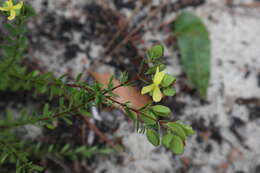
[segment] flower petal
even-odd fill
[[[150,84],[152,85],[149,85],[145,87],[142,88],[141,94],[145,94],[153,90],[154,88],[154,84]]]
[[[153,93],[153,99],[155,102],[159,102],[162,98],[162,94],[160,90],[159,86],[155,86]]]
[[[17,10],[21,9],[23,5],[23,1],[21,2],[20,2],[14,6],[13,5],[13,9]]]
[[[6,0],[4,5],[10,8],[14,5],[13,4],[12,0],[8,0],[7,2]]]
[[[8,9],[1,7],[0,6],[0,11],[10,11]]]
[[[162,80],[165,75],[165,72],[163,71],[159,72],[159,68],[157,67],[155,76],[154,77],[153,82],[158,85],[160,84]]]
[[[10,16],[8,18],[9,20],[13,20],[15,18],[16,14],[15,10],[11,10],[10,12]]]

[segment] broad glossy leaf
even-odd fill
[[[200,19],[196,16],[191,13],[187,12],[183,12],[177,17],[175,25],[175,33],[177,37],[177,42],[181,57],[183,68],[189,79],[192,83],[194,87],[198,90],[199,95],[205,100],[207,96],[207,89],[209,84],[210,76],[210,43],[209,34],[206,27]]]

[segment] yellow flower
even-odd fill
[[[9,20],[13,20],[16,16],[17,11],[18,11],[22,8],[23,4],[23,2],[19,2],[18,4],[14,5],[12,1],[13,0],[7,0],[6,2],[5,0],[3,7],[0,7],[0,11],[6,11],[10,13],[10,16],[8,18]]]
[[[161,83],[165,75],[165,72],[163,71],[159,72],[159,68],[157,67],[155,75],[153,79],[153,84],[147,86],[142,88],[142,89],[141,93],[144,94],[148,93],[148,92],[152,91],[152,95],[153,99],[155,102],[159,102],[162,98],[162,94],[160,90],[159,86]]]

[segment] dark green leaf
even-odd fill
[[[120,83],[122,84],[126,82],[127,82],[128,78],[128,73],[127,72],[123,72],[120,76]]]
[[[86,150],[87,150],[86,146],[82,146],[78,147],[75,151],[76,153],[80,153]]]
[[[35,15],[35,12],[33,8],[30,4],[27,3],[25,4],[24,5],[21,12],[22,14],[23,15],[27,17],[30,17]]]
[[[38,165],[32,165],[33,170],[38,171],[43,171],[44,169],[44,168]]]
[[[148,129],[146,133],[146,136],[149,142],[155,146],[158,146],[160,143],[160,138],[158,133],[153,130],[149,129]]]
[[[7,158],[8,158],[9,154],[7,151],[5,154],[4,152],[1,156],[0,163],[3,164]]]
[[[83,73],[81,73],[77,75],[76,80],[78,83],[82,77]]]
[[[177,37],[177,43],[180,51],[182,64],[183,64],[183,68],[189,79],[192,83],[194,87],[198,90],[200,96],[204,99],[206,99],[210,76],[210,44],[209,35],[207,29],[201,20],[196,16],[188,12],[184,12],[178,16],[176,20],[175,27],[175,33]]]
[[[73,123],[69,118],[65,117],[63,117],[63,119],[68,125],[72,125]]]
[[[114,152],[115,152],[115,150],[111,148],[102,148],[104,149],[99,149],[99,153],[102,154],[110,154]]]
[[[83,109],[80,109],[80,113],[85,116],[87,117],[91,117],[91,113]]]
[[[49,113],[49,104],[47,103],[45,103],[43,110],[43,114],[46,115]]]
[[[71,145],[67,144],[62,148],[61,153],[67,152],[66,151],[71,147],[69,146]]]

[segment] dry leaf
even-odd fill
[[[229,166],[233,164],[233,162],[234,162],[240,158],[242,154],[241,151],[240,152],[237,148],[233,148],[229,153],[227,157],[227,160],[218,166],[217,171],[217,172],[221,173],[226,172],[226,171],[229,167]]]
[[[124,103],[129,102],[129,104],[132,108],[137,109],[139,109],[148,104],[150,100],[148,96],[142,95],[140,91],[137,88],[129,86],[126,87],[122,86],[124,87],[120,87],[112,91],[115,94],[119,96],[114,98],[117,102]],[[104,74],[100,74],[95,72],[89,72],[96,80],[99,83],[106,85],[108,84],[110,77],[111,79],[112,74],[108,73]],[[118,80],[114,79],[113,80],[113,85],[116,86],[120,85],[120,83]]]
[[[185,167],[187,168],[191,166],[192,162],[191,158],[187,157],[182,157],[180,158]]]

